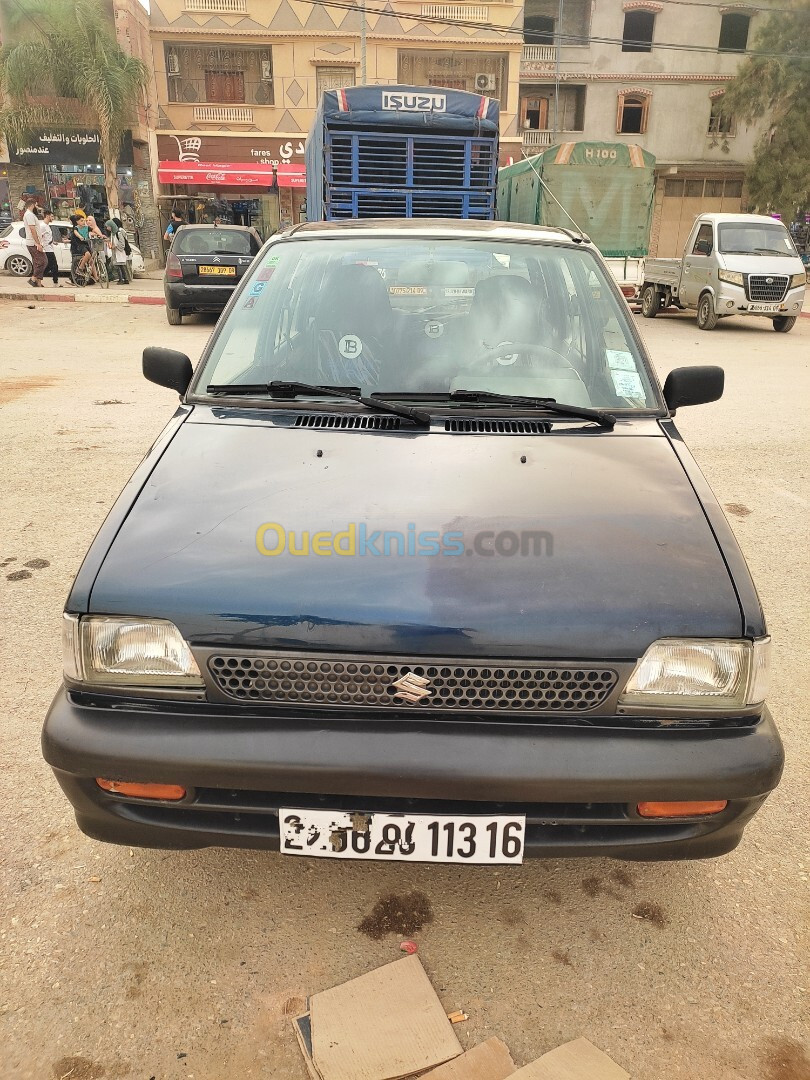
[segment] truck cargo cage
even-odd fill
[[[447,217],[467,219],[489,220],[493,218],[494,196],[492,192],[425,190],[331,188],[327,208],[327,220],[346,220],[356,218],[384,218],[397,217],[420,218]]]
[[[329,132],[325,144],[325,164],[328,183],[343,186],[364,186],[434,188],[492,188],[496,181],[497,165],[497,145],[491,140],[475,140],[444,136],[367,133]]]
[[[498,161],[498,101],[485,96],[450,89],[374,85],[330,90],[323,93],[307,144],[307,211],[310,219],[344,220],[354,218],[397,217],[447,217],[492,220],[495,214]]]

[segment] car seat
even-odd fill
[[[394,319],[386,283],[374,267],[354,264],[338,267],[324,284],[320,297],[315,321],[317,340],[319,379],[325,383],[340,385],[356,385],[368,391],[377,387],[384,360],[389,371],[394,343]]]

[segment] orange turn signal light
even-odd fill
[[[637,811],[640,816],[648,818],[675,818],[710,815],[719,813],[727,807],[727,800],[708,801],[651,802],[642,802],[637,805]]]
[[[168,801],[175,801],[183,799],[186,795],[186,789],[180,785],[153,783],[137,783],[113,781],[102,778],[96,778],[96,782],[100,788],[109,792],[126,796]]]

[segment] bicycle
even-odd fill
[[[84,287],[96,281],[104,288],[109,288],[109,279],[104,251],[105,243],[104,238],[92,236],[90,240],[91,258],[82,269],[81,264],[83,256],[74,259],[71,274],[72,282],[78,287]]]

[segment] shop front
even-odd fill
[[[34,132],[32,138],[23,144],[10,146],[9,179],[12,197],[19,199],[34,198],[45,208],[49,209],[59,218],[66,217],[78,208],[102,218],[109,214],[103,167],[99,159],[100,136],[97,131],[83,129],[73,130],[43,129]],[[117,172],[119,187],[119,212],[126,206],[135,206],[134,153],[131,136],[127,133],[120,151]]]
[[[159,199],[161,219],[164,230],[173,210],[178,210],[189,223],[212,222],[218,218],[227,223],[253,226],[264,240],[278,229],[305,219],[304,140],[260,136],[177,136],[160,133],[157,137],[158,159],[158,180],[163,193]]]

